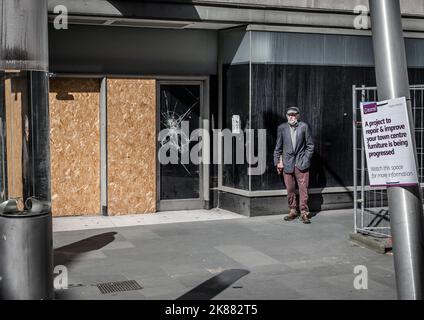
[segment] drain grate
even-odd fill
[[[101,293],[104,294],[112,293],[117,292],[122,292],[127,291],[138,290],[142,289],[142,287],[137,281],[133,280],[127,280],[129,281],[112,282],[97,284],[97,286]]]

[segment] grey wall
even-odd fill
[[[125,18],[138,19],[155,19],[179,21],[205,22],[238,25],[249,24],[295,26],[311,26],[354,29],[354,22],[356,15],[353,10],[356,4],[368,4],[367,0],[261,0],[229,0],[225,1],[197,0],[150,0],[143,1],[107,0],[49,0],[49,12],[52,13],[56,5],[66,5],[70,18],[83,16],[87,19],[95,17],[101,17],[112,20]],[[424,32],[424,25],[421,20],[424,15],[424,4],[422,0],[402,0],[403,22],[403,29],[409,31]],[[227,28],[218,24],[216,28]]]
[[[374,60],[371,36],[340,35],[330,34],[318,34],[252,31],[251,36],[241,28],[221,31],[220,45],[223,64],[248,64],[250,60],[254,63],[308,65],[315,65],[362,66],[374,66]],[[408,63],[409,67],[424,68],[424,39],[412,38],[406,38],[405,43]]]
[[[216,2],[221,4],[226,3],[224,4],[242,5],[261,6],[265,5],[269,7],[284,7],[307,8],[330,10],[352,10],[357,5],[364,5],[368,6],[369,0],[193,0],[192,3],[207,3]],[[403,13],[424,14],[424,1],[420,0],[401,0],[401,9]]]
[[[277,8],[283,8],[285,7],[303,9],[328,10],[333,10],[352,11],[356,5],[364,5],[368,6],[369,0],[158,0],[154,1],[142,1],[148,3],[170,3],[200,5],[214,5],[218,6],[227,5],[231,5],[235,7],[242,6]],[[113,14],[114,12],[119,15],[119,3],[131,2],[130,1],[90,0],[48,0],[49,8],[50,12],[57,5],[65,5],[69,8],[71,12],[81,9],[81,13],[92,13],[96,12],[96,6],[98,11],[106,10]],[[402,13],[424,15],[424,1],[420,0],[400,0]],[[83,11],[88,9],[90,12]]]
[[[257,63],[265,63],[307,65],[311,64],[320,65],[357,66],[374,66],[374,59],[372,42],[372,38],[368,36],[336,35],[326,35],[294,33],[262,32],[252,32],[252,62]],[[424,67],[424,39],[418,39],[406,38],[405,42],[408,64],[409,67]]]
[[[49,46],[50,72],[113,74],[152,75],[212,75],[217,74],[218,36],[216,31],[208,30],[182,30],[94,26],[70,25],[68,30],[55,30],[50,24],[49,29]]]

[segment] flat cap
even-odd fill
[[[300,114],[300,112],[299,108],[295,107],[288,107],[286,113],[286,114],[293,113]]]

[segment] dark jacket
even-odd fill
[[[284,168],[284,173],[293,173],[295,166],[299,169],[303,171],[309,168],[314,149],[314,145],[310,127],[304,122],[298,122],[296,130],[296,146],[294,151],[293,148],[290,132],[290,126],[287,122],[280,125],[277,132],[277,140],[274,152],[274,165],[277,166],[281,154],[282,155]]]

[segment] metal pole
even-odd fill
[[[100,89],[100,146],[101,168],[100,174],[101,192],[101,207],[100,209],[101,215],[106,216],[108,215],[108,198],[107,187],[108,183],[107,181],[108,177],[107,172],[107,112],[107,78],[103,77],[101,80]]]
[[[353,85],[352,90],[353,94],[352,98],[353,104],[353,108],[352,112],[353,116],[353,172],[354,194],[354,232],[356,235],[357,231],[357,215],[358,197],[357,190],[358,192],[357,179],[357,142],[357,94],[356,87],[357,86]]]
[[[1,196],[0,211],[0,299],[20,299],[29,300],[50,299],[54,298],[53,281],[53,255],[51,197],[49,119],[48,96],[49,89],[48,66],[48,21],[47,0],[0,0],[0,71],[4,85],[0,98],[0,111],[3,130],[2,136],[5,141],[2,145],[0,164],[6,178],[4,184],[0,185]]]
[[[390,219],[393,241],[394,261],[398,298],[404,300],[423,298],[423,270],[423,232],[422,228],[423,212],[420,189],[418,185],[413,187],[388,187]],[[413,142],[415,160],[417,160],[415,144],[414,124],[411,111],[409,84],[405,49],[401,21],[400,5],[399,0],[370,0],[370,8],[372,27],[375,66],[379,100],[385,100],[405,96],[408,102],[408,113],[411,129],[411,138]]]
[[[364,216],[365,208],[367,205],[365,191],[365,151],[364,141],[362,137],[361,138],[361,146],[360,150],[361,156],[361,229],[365,230],[364,229]],[[366,101],[366,94],[365,85],[362,85],[361,96],[361,100],[362,102]]]

